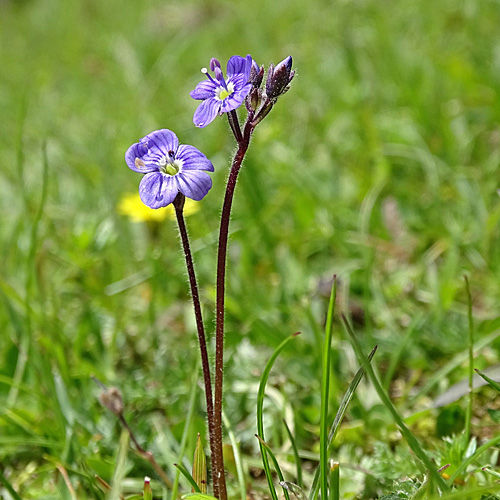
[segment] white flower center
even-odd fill
[[[164,155],[159,161],[159,168],[160,172],[173,176],[177,174],[181,169],[183,164],[182,160],[176,159],[172,161],[172,159]]]
[[[221,86],[217,88],[216,93],[216,98],[217,98],[222,101],[223,100],[229,96],[234,92],[234,85],[232,82],[228,82],[230,83],[227,83],[227,89]]]

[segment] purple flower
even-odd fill
[[[134,171],[145,174],[139,185],[139,194],[143,203],[154,210],[171,204],[179,192],[194,200],[199,201],[207,194],[213,184],[210,177],[205,171],[214,172],[213,165],[204,154],[192,146],[188,145],[180,145],[177,136],[167,128],[150,133],[128,149],[125,155],[126,164]]]
[[[208,80],[200,82],[190,94],[193,99],[202,100],[193,117],[194,124],[198,127],[204,127],[213,121],[217,114],[222,114],[233,110],[239,107],[242,103],[252,87],[252,83],[249,81],[250,73],[252,66],[252,59],[250,55],[246,55],[246,59],[240,56],[234,56],[230,58],[227,64],[227,79],[224,78],[221,68],[220,62],[213,57],[210,62],[210,69],[214,72],[215,78],[210,75],[207,68],[203,68],[202,71],[207,76]]]

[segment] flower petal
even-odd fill
[[[232,94],[223,101],[221,108],[221,112],[225,113],[235,109],[241,105],[245,98],[248,94],[252,87],[252,83],[248,83],[243,87]]]
[[[200,171],[181,171],[175,177],[177,180],[180,191],[187,197],[197,201],[201,200],[208,192],[212,186],[212,180],[206,172]]]
[[[209,80],[204,80],[198,84],[194,90],[190,92],[190,95],[193,99],[202,100],[212,97],[214,97],[216,89],[216,85]]]
[[[171,131],[167,129],[162,129],[153,132],[144,137],[140,142],[143,143],[149,148],[149,154],[159,154],[162,156],[167,155],[169,151],[174,151],[174,154],[178,150],[179,142],[177,136]]]
[[[151,162],[151,159],[147,157],[147,150],[145,146],[141,143],[136,143],[129,147],[125,155],[125,160],[127,164],[130,169],[136,172],[143,173],[147,173],[152,172],[158,170],[158,167],[155,163]]]
[[[213,164],[211,162],[204,154],[194,147],[189,145],[180,145],[177,153],[176,158],[183,161],[182,170],[202,170],[214,172]]]
[[[215,118],[220,109],[221,101],[217,100],[217,99],[213,97],[203,101],[196,110],[194,114],[193,121],[196,126],[202,128],[212,122]]]
[[[175,198],[179,191],[177,182],[174,177],[158,172],[153,172],[144,176],[139,186],[139,194],[142,202],[146,205],[153,209],[157,209],[169,205]]]
[[[250,55],[247,55],[246,58],[239,56],[232,56],[229,60],[227,64],[227,77],[229,78],[235,75],[240,74],[244,75],[245,83],[248,81],[252,64],[252,59]]]

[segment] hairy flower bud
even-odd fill
[[[107,389],[100,394],[99,399],[102,405],[116,415],[120,416],[123,412],[124,407],[122,395],[119,389],[115,387],[111,387]]]
[[[249,78],[249,82],[252,83],[254,89],[260,87],[263,79],[264,73],[264,66],[259,67],[255,61],[252,61],[252,65]]]
[[[266,93],[269,98],[273,99],[277,98],[288,90],[288,86],[292,80],[296,72],[292,70],[292,57],[288,56],[275,67],[272,63],[269,69],[266,82]]]

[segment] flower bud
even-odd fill
[[[266,82],[266,93],[269,98],[275,99],[286,92],[290,83],[295,75],[295,71],[292,71],[292,57],[288,56],[275,67],[272,63],[269,69]]]
[[[100,394],[99,399],[102,405],[113,413],[118,416],[122,415],[124,408],[123,399],[120,390],[115,387],[111,387],[107,389]]]
[[[253,84],[253,88],[258,88],[261,84],[263,79],[264,73],[264,66],[259,67],[256,62],[252,60],[252,64],[249,78],[249,82]]]

